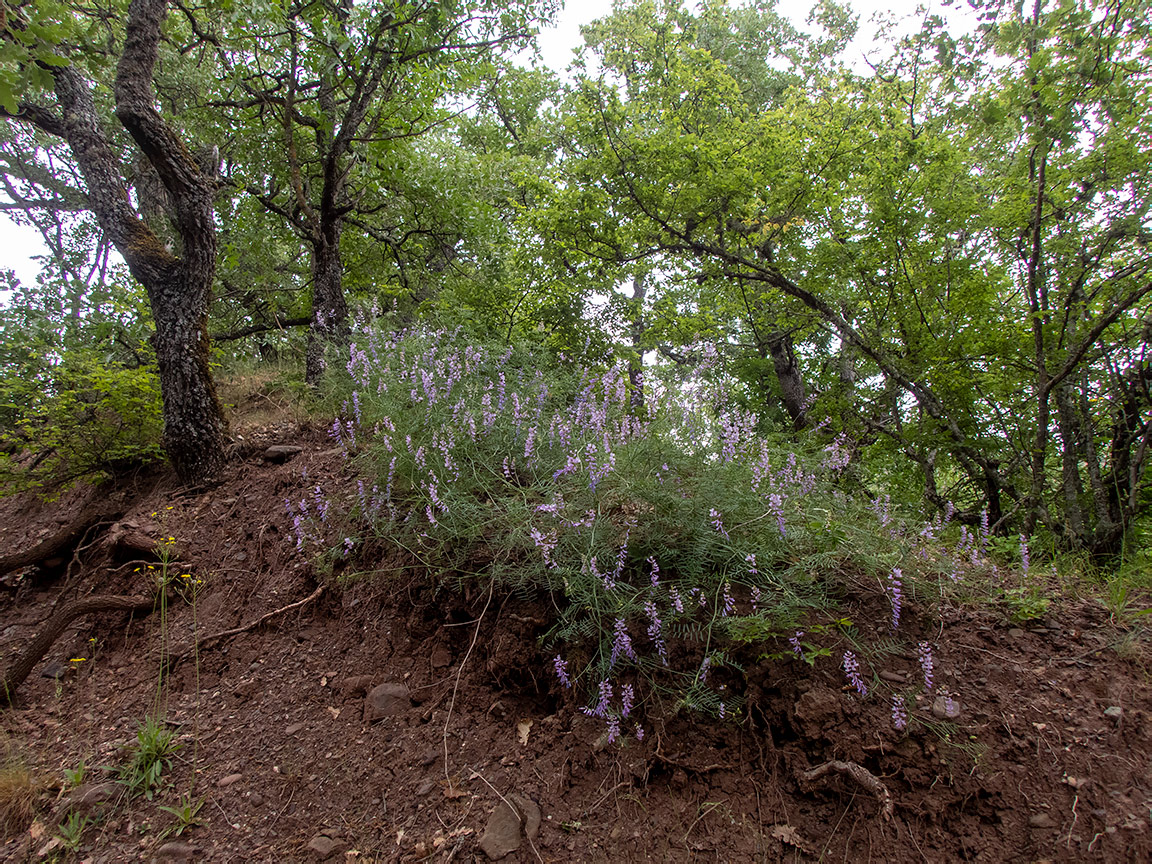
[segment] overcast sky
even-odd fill
[[[538,36],[543,60],[554,69],[562,70],[574,59],[574,51],[581,43],[579,27],[609,13],[612,6],[611,0],[569,0],[560,15],[556,25],[545,30]],[[38,232],[34,228],[17,226],[5,216],[0,216],[0,269],[13,269],[23,284],[34,284],[40,266],[30,256],[43,254],[44,248]],[[852,49],[861,59],[871,46],[873,29],[868,23],[877,11],[905,18],[904,30],[914,30],[924,15],[916,13],[917,0],[857,0],[851,4],[861,18],[861,34]],[[811,4],[780,1],[780,8],[793,17],[797,24],[803,25]],[[944,8],[933,2],[934,10],[954,21],[971,21],[969,9]]]

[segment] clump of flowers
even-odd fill
[[[921,641],[917,647],[917,653],[923,674],[926,689],[931,690],[934,682],[933,675],[933,659],[931,647],[927,641]]]
[[[562,686],[569,689],[572,685],[567,669],[567,661],[563,659],[559,654],[553,659],[553,665],[555,673]]]
[[[845,651],[843,657],[842,666],[849,684],[854,687],[861,696],[867,696],[868,689],[860,673],[858,660],[853,651]]]
[[[896,567],[889,573],[888,580],[888,592],[892,610],[891,625],[894,630],[898,629],[899,625],[902,608],[902,572],[900,568]]]
[[[892,697],[892,706],[891,711],[892,721],[895,728],[902,731],[907,727],[907,712],[904,697],[896,693]]]

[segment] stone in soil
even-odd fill
[[[308,843],[307,848],[312,854],[313,861],[325,861],[344,852],[349,848],[347,843],[324,835],[317,835]]]
[[[196,856],[199,850],[190,844],[178,841],[171,841],[162,845],[157,851],[155,861],[160,862],[183,861],[189,860]]]
[[[281,464],[291,459],[303,451],[302,447],[295,445],[274,445],[267,448],[264,453],[264,459],[269,462],[276,464]]]
[[[365,722],[372,723],[385,717],[401,715],[410,709],[411,703],[407,688],[403,684],[389,683],[384,683],[373,688],[366,697],[364,715]]]
[[[539,832],[541,821],[540,807],[532,800],[518,793],[512,793],[499,803],[491,815],[484,833],[479,842],[480,847],[491,860],[498,860],[519,849],[524,836],[528,836],[529,842],[534,841]]]

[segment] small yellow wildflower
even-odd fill
[[[70,661],[74,663],[85,662],[86,658],[82,657],[77,657],[75,658],[71,658]]]

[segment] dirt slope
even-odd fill
[[[1030,628],[1015,628],[993,612],[949,609],[922,636],[937,645],[936,674],[958,695],[960,715],[950,723],[915,705],[907,735],[893,729],[889,704],[848,691],[835,659],[807,665],[767,661],[748,669],[748,714],[734,723],[650,717],[645,740],[604,745],[602,722],[585,717],[555,680],[537,645],[551,601],[478,593],[463,598],[436,591],[402,560],[379,561],[377,578],[348,584],[318,577],[295,547],[282,499],[303,490],[302,472],[331,486],[347,479],[342,459],[320,434],[281,428],[250,444],[225,483],[207,491],[181,491],[165,472],[122,479],[112,490],[78,491],[51,505],[24,498],[0,501],[0,539],[7,550],[27,549],[97,505],[113,515],[86,535],[75,555],[59,557],[42,570],[8,574],[0,591],[0,650],[7,666],[59,604],[93,593],[140,594],[159,571],[149,544],[172,537],[173,569],[202,582],[192,605],[173,594],[165,615],[112,612],[75,620],[19,689],[15,707],[0,714],[9,765],[30,768],[40,779],[35,822],[16,824],[0,849],[3,861],[70,860],[329,861],[486,861],[517,842],[507,861],[1151,861],[1150,689],[1140,651],[1116,652],[1119,634],[1098,606],[1067,603]],[[127,800],[106,782],[158,699],[183,745],[156,800]],[[70,807],[91,817],[74,855],[52,837]],[[876,672],[896,681],[920,674],[916,657],[893,653]],[[176,810],[183,794],[204,802],[197,825],[175,836]],[[281,465],[263,460],[265,444],[300,444],[304,451]],[[850,769],[805,781],[804,773],[833,759]],[[80,789],[63,789],[64,770],[87,766]],[[163,645],[177,661],[158,687]],[[195,653],[196,639],[234,629],[244,631],[209,641]],[[859,618],[883,621],[862,596]],[[885,789],[894,806],[891,820],[881,813]]]

